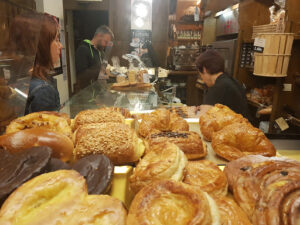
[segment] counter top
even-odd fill
[[[169,75],[182,75],[191,76],[199,74],[197,73],[199,72],[195,70],[191,71],[185,71],[181,70],[183,71],[179,70],[178,71],[174,70],[170,70],[169,73]]]

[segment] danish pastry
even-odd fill
[[[299,207],[299,203],[300,183],[300,163],[294,160],[274,157],[268,158],[261,156],[247,156],[229,163],[226,167],[225,172],[229,178],[231,170],[241,167],[236,175],[239,177],[230,180],[235,199],[254,224],[297,224],[297,220],[300,216],[299,211],[293,211],[294,207]]]
[[[188,184],[197,186],[198,187],[202,190],[210,194],[210,195],[219,196],[226,196],[227,194],[227,189],[228,185],[227,183],[227,179],[225,175],[214,163],[207,160],[200,160],[198,161],[189,161],[185,169],[185,174],[183,182]]]
[[[152,224],[159,225],[173,225],[177,224],[184,225],[219,225],[219,215],[217,206],[212,198],[206,193],[199,190],[195,190],[192,186],[179,182],[168,180],[156,181],[143,188],[134,198],[130,207],[127,220],[127,224],[134,225]]]
[[[215,106],[208,110],[205,114],[201,116],[199,120],[200,128],[202,134],[205,140],[210,141],[212,140],[212,134],[220,130],[226,126],[231,124],[234,123],[239,123],[248,120],[242,117],[242,115],[238,114],[233,111],[228,107],[224,105],[218,104],[215,105]]]
[[[220,156],[230,161],[234,160],[247,155],[251,155],[276,156],[276,150],[271,142],[267,138],[261,130],[253,127],[249,122],[245,122],[243,123],[234,123],[225,127],[221,130],[213,134],[212,143],[212,147],[215,153]]]
[[[95,154],[103,154],[107,156],[115,165],[125,164],[126,163],[138,161],[143,154],[145,148],[143,142],[137,136],[134,130],[127,125],[126,124],[109,122],[110,123],[105,123],[91,124],[83,125],[78,128],[74,134],[74,139],[75,147],[74,154],[76,159],[78,159],[88,155]]]
[[[175,113],[171,112],[165,108],[161,108],[149,114],[143,115],[141,123],[139,125],[138,131],[139,135],[145,138],[150,134],[153,133],[171,131],[175,132],[178,131],[187,131],[189,130],[189,126],[187,122],[182,118]]]
[[[125,225],[126,221],[126,211],[120,201],[109,196],[87,195],[87,189],[85,180],[78,172],[71,170],[59,170],[59,171],[43,174],[25,183],[10,195],[3,205],[0,212],[0,224],[5,225],[19,225],[58,224],[69,224],[76,225],[85,224],[94,225],[98,224],[109,225]]]
[[[147,138],[147,142],[149,146],[168,141],[169,142],[176,144],[184,153],[188,159],[198,159],[206,156],[207,154],[206,144],[202,141],[200,136],[198,133],[190,131],[180,131],[176,132],[166,132],[154,133],[150,134]]]
[[[222,225],[252,225],[247,216],[243,211],[237,204],[233,199],[226,197],[219,197],[214,199],[218,207],[220,216],[220,221]]]
[[[183,179],[183,175],[184,169],[187,163],[186,157],[182,151],[174,144],[168,142],[164,142],[156,145],[151,146],[151,151],[145,155],[143,159],[140,161],[135,169],[133,174],[130,178],[130,186],[132,191],[136,193],[142,188],[152,182],[156,180],[170,179],[176,181],[180,181]]]
[[[65,135],[72,139],[72,135],[71,122],[67,115],[68,114],[62,114],[55,112],[41,111],[43,112],[35,112],[22,117],[20,117],[14,120],[8,125],[6,129],[6,133],[8,134],[27,129],[34,128],[46,128],[52,131],[56,131],[57,132]]]
[[[79,126],[87,124],[97,123],[114,122],[119,123],[123,123],[125,122],[125,118],[121,113],[116,111],[111,108],[101,108],[99,109],[87,110],[79,112],[76,116],[74,120],[74,129],[76,130]]]

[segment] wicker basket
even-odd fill
[[[265,47],[263,53],[254,53],[255,60],[254,65],[254,70],[253,74],[258,76],[277,77],[283,77],[287,76],[288,65],[291,53],[292,46],[294,38],[294,34],[286,33],[267,33],[263,34],[257,34],[257,38],[265,39]]]
[[[278,33],[277,30],[277,24],[269,24],[265,25],[253,26],[252,40],[256,38],[258,34],[263,33]]]

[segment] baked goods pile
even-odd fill
[[[212,142],[212,147],[215,153],[219,156],[229,161],[234,160],[247,155],[260,155],[267,156],[271,157],[276,155],[276,151],[273,145],[267,138],[261,130],[254,127],[241,115],[234,112],[226,106],[217,104],[209,110],[203,115],[199,118],[200,129],[205,139]]]
[[[3,205],[0,212],[0,224],[22,225],[37,224],[111,224],[116,224],[125,225],[127,214],[125,209],[121,201],[106,195],[88,195],[85,179],[77,172],[73,170],[60,170],[58,171],[44,174],[34,178],[27,182],[10,195]]]

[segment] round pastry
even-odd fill
[[[235,201],[227,197],[219,197],[214,199],[218,207],[220,216],[220,223],[223,225],[251,225],[251,223],[248,218],[246,214],[243,211],[235,202]]]
[[[125,225],[126,219],[126,211],[120,201],[109,196],[101,196],[87,195],[87,189],[85,179],[77,172],[73,170],[59,170],[59,171],[43,174],[25,183],[10,195],[3,205],[0,212],[0,224],[21,225],[44,224],[70,224],[74,225],[87,224],[95,225],[100,224]]]
[[[109,159],[109,158],[104,155],[96,154],[98,155],[91,155],[83,158],[79,160],[73,165],[72,164],[72,168],[80,173],[86,180],[88,188],[88,193],[91,194],[100,194],[107,193],[111,187],[114,168],[113,164],[112,163]]]
[[[212,147],[215,153],[220,156],[230,161],[240,158],[247,155],[251,155],[276,156],[276,150],[271,142],[267,138],[261,130],[252,126],[249,122],[245,122],[243,123],[234,123],[225,127],[221,130],[213,134],[212,143]]]
[[[203,136],[205,140],[210,141],[212,140],[212,134],[220,130],[226,126],[231,124],[234,123],[239,123],[244,121],[248,121],[241,115],[236,113],[226,106],[220,104],[216,104],[215,106],[210,109],[204,114],[199,118],[200,129]]]
[[[297,161],[284,158],[280,158],[274,157],[268,158],[260,156],[247,156],[228,164],[225,169],[226,175],[230,177],[230,172],[235,168],[240,167],[239,171],[233,174],[237,176],[235,179],[230,178],[231,184],[235,199],[243,210],[247,214],[249,218],[252,218],[255,211],[259,210],[263,211],[265,209],[259,208],[258,210],[258,203],[264,195],[265,190],[268,190],[272,195],[277,188],[279,189],[283,186],[291,184],[300,180],[300,163]],[[265,188],[269,187],[269,189]]]
[[[101,108],[99,109],[87,110],[79,112],[76,116],[74,120],[74,129],[76,130],[79,126],[88,124],[97,123],[114,122],[118,123],[122,123],[126,122],[124,117],[121,113],[109,108]]]
[[[177,132],[167,132],[153,133],[149,135],[148,134],[147,141],[149,146],[164,142],[170,142],[176,144],[185,154],[188,159],[196,159],[201,158],[206,156],[207,154],[206,144],[202,141],[200,136],[198,133],[190,131],[179,131]]]
[[[70,126],[70,120],[71,119],[67,118],[66,114],[60,114],[56,112],[48,112],[42,111],[44,112],[37,112],[26,115],[27,116],[20,117],[14,120],[7,126],[6,133],[8,134],[27,129],[40,127],[41,128],[46,128],[52,131],[55,131],[65,135],[72,139],[72,130]]]
[[[65,170],[72,169],[72,167],[67,163],[62,161],[62,160],[55,158],[51,158],[47,166],[46,171],[47,172],[53,172],[59,170]]]
[[[78,128],[74,134],[75,149],[74,154],[76,159],[78,159],[88,155],[95,154],[103,154],[107,156],[115,165],[125,164],[126,163],[138,161],[144,152],[144,146],[142,142],[137,136],[134,130],[129,127],[128,125],[120,123],[114,123],[110,122],[106,123],[91,124],[83,125]]]
[[[218,209],[213,199],[206,193],[199,190],[195,190],[192,186],[178,182],[167,180],[162,181],[157,181],[152,183],[145,187],[136,195],[131,204],[127,220],[127,224],[134,225],[152,224],[159,225],[173,225],[177,224],[184,225],[194,225],[198,224],[205,225],[219,225],[219,218]]]
[[[207,160],[202,160],[198,161],[189,161],[185,169],[185,174],[183,182],[188,184],[197,186],[198,187],[202,190],[212,195],[217,196],[226,196],[227,194],[227,189],[228,185],[227,183],[227,179],[225,175],[214,163]]]
[[[132,191],[136,193],[141,189],[146,186],[153,181],[158,180],[168,179],[176,181],[180,181],[183,179],[183,175],[184,169],[187,163],[186,157],[182,151],[174,144],[167,142],[166,142],[151,146],[150,152],[146,154],[144,158],[140,161],[134,171],[132,176],[130,178],[130,186]]]
[[[26,129],[18,132],[12,133],[7,134],[0,136],[0,147],[5,149],[12,153],[16,153],[35,146],[48,146],[52,149],[52,153],[53,157],[58,158],[64,161],[68,161],[68,160],[72,159],[73,153],[73,144],[71,140],[66,136],[60,133],[43,128],[32,128],[30,129]]]
[[[145,138],[145,136],[146,138],[149,134],[154,133],[169,131],[174,131],[172,132],[181,131],[187,131],[189,130],[189,126],[187,122],[182,118],[175,113],[173,113],[168,110],[164,108],[161,108],[149,114],[145,115],[143,115],[141,123],[139,125],[138,131],[139,135]]]
[[[22,184],[28,180],[42,173],[45,169],[50,159],[51,155],[51,149],[48,147],[35,147],[24,151],[18,154],[12,154],[5,150],[0,148],[0,182],[1,180],[0,187],[0,206],[11,192],[13,191]]]

